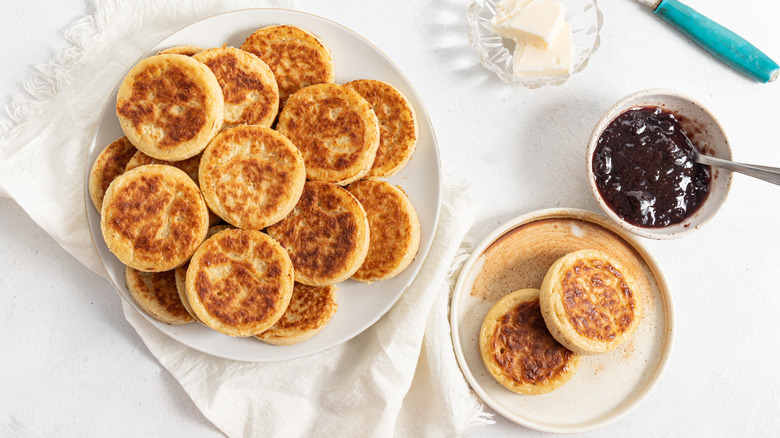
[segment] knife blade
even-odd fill
[[[676,0],[637,0],[641,3],[653,8],[654,14],[660,17],[687,36],[718,59],[736,70],[757,81],[764,83],[772,82],[777,78],[780,68],[777,63],[760,50],[743,38],[684,4]]]

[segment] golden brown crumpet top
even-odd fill
[[[343,85],[355,90],[370,103],[379,123],[380,133],[380,141],[374,163],[367,176],[372,177],[388,177],[400,171],[408,162],[416,147],[418,131],[415,113],[411,104],[399,90],[385,82],[374,80],[356,80]]]
[[[131,69],[120,86],[117,98],[117,114],[123,131],[130,141],[141,151],[154,158],[169,161],[183,160],[201,152],[222,126],[224,115],[224,102],[221,89],[215,75],[203,64],[185,55],[156,55],[142,60]]]
[[[180,300],[176,286],[174,271],[156,272],[143,272],[126,266],[125,278],[128,291],[133,299],[143,311],[153,318],[164,323],[175,325],[190,323],[193,319]]]
[[[187,159],[179,161],[166,161],[153,158],[138,150],[126,165],[125,171],[127,171],[143,165],[152,164],[163,164],[173,166],[182,170],[190,176],[196,184],[199,184],[198,174],[202,153]],[[209,210],[209,225],[215,225],[223,220]]]
[[[282,219],[293,209],[301,194],[305,180],[305,167],[300,152],[287,138],[270,128],[248,125],[241,125],[221,132],[209,145],[202,157],[199,175],[201,190],[210,209],[227,222],[240,228],[260,230]]]
[[[488,312],[483,322],[480,333],[480,353],[484,363],[490,374],[505,387],[515,392],[528,395],[536,395],[550,392],[560,387],[572,378],[580,361],[580,356],[562,346],[551,336],[546,327],[539,307],[539,289],[524,289],[510,293],[495,303]]]
[[[174,270],[175,274],[175,281],[178,294],[183,305],[187,312],[197,321],[197,319],[190,305],[186,295],[186,273],[189,266],[189,260],[188,262],[178,267]],[[229,225],[216,225],[209,228],[207,234],[207,238],[212,236],[217,233],[226,229],[232,229],[233,227]]]
[[[290,301],[293,289],[293,268],[289,256],[278,243],[260,231],[235,229],[229,229],[217,233],[205,241],[193,256],[186,274],[186,294],[190,305],[199,320],[212,329],[231,336],[247,337],[255,335],[269,328],[282,316]]]
[[[228,125],[246,124],[270,127],[277,116],[279,105],[279,91],[274,75],[266,64],[258,57],[250,53],[232,47],[211,48],[195,55],[194,59],[203,63],[214,73],[222,89],[225,103],[225,112],[224,123]]]
[[[101,216],[101,230],[107,246],[122,263],[142,271],[157,272],[171,270],[187,261],[206,237],[208,226],[208,210],[197,186],[187,174],[173,166],[151,164],[139,167],[120,175],[110,185],[103,202]]]
[[[175,54],[187,56],[193,56],[198,53],[204,50],[203,48],[197,46],[184,44],[186,45],[179,45],[164,49],[158,52],[157,54]]]
[[[162,164],[176,167],[182,170],[197,183],[198,181],[198,171],[201,158],[201,154],[192,157],[181,161],[168,161],[155,159],[147,155],[140,151],[137,151],[127,163],[124,171],[128,171],[140,166],[150,164]]]
[[[345,185],[361,178],[367,174],[373,164],[379,143],[379,129],[377,119],[369,103],[356,92],[350,88],[335,84],[321,84],[304,88],[291,96],[280,114],[276,129],[289,138],[301,151],[305,160],[308,179]]]
[[[333,82],[335,77],[334,67],[329,48],[315,35],[301,28],[288,25],[275,25],[259,29],[246,39],[240,48],[245,51],[255,54],[266,63],[274,74],[279,87],[280,101],[280,107],[284,106],[288,96],[301,89],[310,85]]]
[[[137,151],[127,164],[125,170],[127,171],[143,165],[152,164],[163,164],[173,166],[182,170],[190,176],[196,184],[199,184],[198,173],[202,153],[187,159],[179,161],[166,161],[153,158],[140,151]],[[209,225],[215,225],[223,220],[213,213],[214,212],[209,211]]]
[[[581,354],[593,354],[612,350],[634,333],[640,317],[639,301],[632,272],[626,269],[618,260],[606,253],[594,250],[581,250],[566,255],[554,263],[543,280],[541,300],[543,314],[549,330],[556,339],[568,348]]]
[[[337,311],[338,305],[336,299],[337,288],[333,286],[316,287],[295,283],[291,300],[284,314],[272,327],[256,336],[261,341],[275,345],[290,345],[298,343],[310,338],[321,331]]]
[[[344,189],[334,184],[321,182],[306,182],[303,193],[294,209],[286,218],[267,229],[268,234],[279,242],[288,252],[295,268],[295,280],[301,283],[316,286],[332,285],[348,278],[358,269],[365,259],[369,246],[369,227],[364,209],[354,197]]]
[[[361,204],[366,211],[370,230],[370,246],[365,260],[352,279],[368,283],[391,278],[403,271],[413,260],[419,247],[420,237],[420,229],[419,220],[413,205],[401,189],[385,181],[373,179],[365,179],[349,185],[347,189]]]
[[[125,166],[137,150],[129,141],[125,136],[116,140],[103,149],[94,162],[91,168],[88,185],[91,201],[98,211],[101,211],[102,202],[104,195],[110,184],[114,179],[125,171]]]

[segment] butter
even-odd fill
[[[516,76],[553,76],[571,73],[573,61],[573,36],[570,22],[565,22],[561,30],[552,43],[546,49],[542,49],[530,44],[525,44],[518,42],[515,49],[513,61],[513,71]]]
[[[565,20],[565,7],[558,0],[500,0],[496,7],[496,14],[491,20],[491,25],[493,32],[505,38],[513,39],[519,43],[530,45],[543,49],[552,44],[560,33]]]

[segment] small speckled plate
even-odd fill
[[[548,209],[527,214],[512,220],[489,235],[474,251],[462,269],[452,297],[450,314],[454,349],[462,371],[473,389],[485,403],[507,419],[530,428],[548,432],[569,433],[590,431],[611,423],[625,415],[647,396],[659,381],[669,359],[673,338],[673,305],[665,278],[653,259],[629,234],[600,214],[576,209]],[[560,257],[570,252],[587,248],[605,251],[618,257],[637,274],[643,311],[639,327],[633,337],[611,352],[584,357],[574,377],[562,387],[548,394],[531,396],[517,394],[503,387],[487,372],[479,353],[479,332],[484,316],[492,305],[504,295],[520,288],[539,288],[549,266]]]

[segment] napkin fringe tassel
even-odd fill
[[[29,120],[34,119],[55,99],[60,89],[81,78],[76,77],[76,67],[83,65],[85,55],[89,54],[91,48],[97,44],[101,32],[93,16],[89,15],[79,20],[65,31],[64,36],[71,46],[58,52],[51,62],[35,66],[34,72],[23,84],[23,88],[27,95],[21,94],[14,96],[6,109],[7,120],[0,120],[0,140],[4,143],[13,139],[26,124]]]

